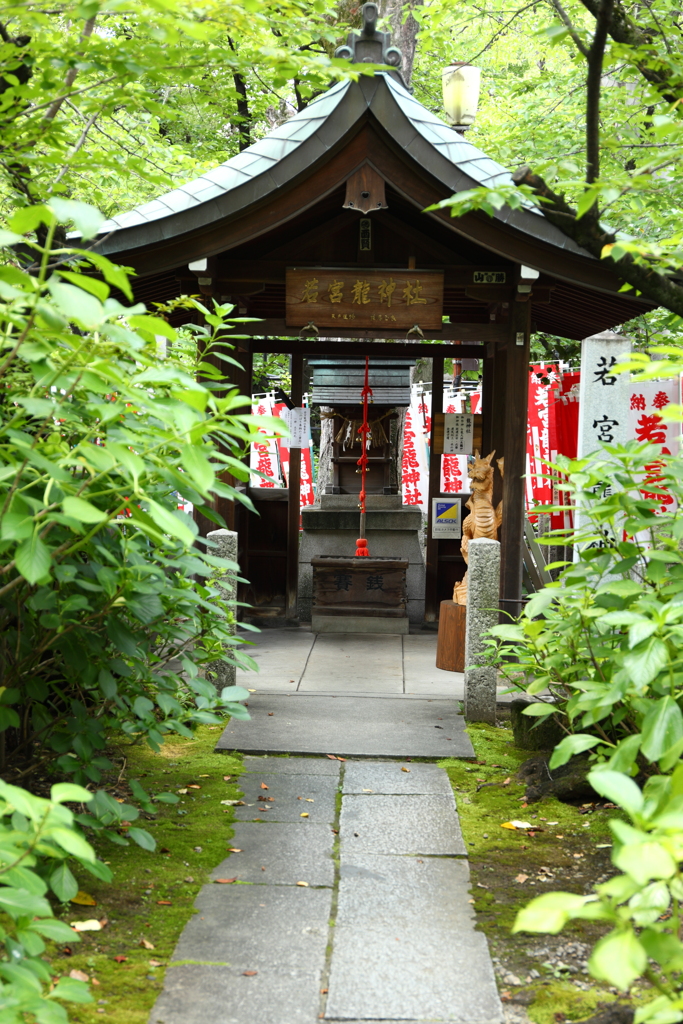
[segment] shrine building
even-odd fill
[[[432,405],[427,538],[423,556],[415,540],[421,528],[416,510],[403,506],[388,443],[371,450],[367,534],[371,554],[374,536],[385,558],[399,553],[391,549],[393,536],[408,563],[411,619],[436,622],[439,606],[465,571],[457,541],[434,537],[431,500],[440,495],[444,359],[455,357],[479,360],[483,381],[478,447],[505,459],[504,480],[496,472],[494,503],[503,500],[501,609],[516,614],[522,597],[526,433],[530,333],[539,331],[577,341],[621,324],[652,308],[652,303],[620,291],[622,283],[610,261],[597,260],[553,226],[536,206],[451,217],[449,210],[425,210],[457,192],[511,181],[509,173],[416,99],[402,82],[399,52],[375,26],[376,6],[364,5],[364,26],[338,54],[390,68],[336,84],[251,147],[192,181],[107,222],[101,230],[97,251],[134,271],[134,301],[149,304],[196,293],[235,305],[235,314],[257,319],[240,324],[231,381],[246,397],[252,395],[252,361],[257,352],[291,355],[291,403],[301,407],[304,360],[309,360],[325,403],[335,417],[334,476],[322,483],[315,509],[305,510],[300,534],[300,466],[291,460],[288,489],[247,489],[261,516],[218,497],[214,508],[239,535],[239,560],[251,603],[278,608],[289,622],[309,613],[311,560],[322,554],[354,555],[359,484],[351,477],[358,454],[343,446],[343,430],[358,417],[361,371],[369,355],[371,384],[385,396],[373,406],[373,416],[389,424],[409,380],[406,368],[420,356],[432,359]],[[217,527],[198,514],[201,535]]]

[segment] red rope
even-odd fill
[[[359,504],[361,512],[361,520],[363,524],[366,511],[366,480],[368,457],[367,451],[370,428],[368,420],[368,402],[373,393],[369,385],[369,357],[366,355],[364,386],[361,392],[361,396],[363,404],[363,421],[358,431],[361,437],[362,453],[357,463],[361,470],[361,490],[359,496]],[[366,539],[362,537],[357,539],[355,557],[369,556]]]

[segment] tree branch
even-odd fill
[[[575,45],[579,51],[584,57],[588,58],[589,50],[580,38],[576,29],[559,0],[551,0],[553,6],[556,12],[567,29]]]
[[[609,26],[611,20],[614,0],[601,0],[593,41],[587,56],[586,105],[586,182],[589,186],[599,178],[600,166],[600,108],[603,61]],[[587,214],[595,219],[600,215],[597,201]]]
[[[50,121],[57,115],[67,95],[64,95],[54,100],[44,117],[44,121]],[[84,26],[80,41],[81,43],[92,35],[96,19],[96,15],[86,21]],[[70,68],[65,77],[64,86],[66,90],[70,89],[78,73],[78,68],[75,66]],[[79,56],[81,55],[79,50]]]
[[[246,83],[244,76],[237,71],[233,71],[233,80],[237,96],[237,112],[239,120],[238,126],[239,138],[239,149],[241,153],[251,145],[250,131],[251,119],[249,107]],[[236,48],[230,36],[228,36],[228,42],[231,49],[236,53]]]
[[[604,246],[616,243],[616,235],[604,230],[597,219],[585,217],[577,219],[576,211],[568,204],[562,194],[555,193],[540,176],[533,173],[528,165],[518,169],[513,175],[515,185],[525,184],[531,188],[536,196],[544,200],[542,207],[545,217],[565,234],[598,259],[602,259]],[[683,288],[654,270],[635,261],[629,253],[612,262],[616,273],[625,281],[652,301],[667,308],[678,315],[683,317]]]
[[[608,29],[609,36],[617,42],[631,47],[648,49],[652,55],[656,56],[652,34],[633,23],[619,0],[614,1]],[[645,61],[636,59],[634,65],[640,73],[659,93],[668,103],[675,103],[683,97],[683,85],[679,83],[673,84],[671,73],[665,68],[660,69],[653,67]],[[598,20],[601,8],[601,0],[581,0],[582,4]]]

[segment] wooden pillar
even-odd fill
[[[492,450],[494,402],[495,348],[495,342],[486,344],[486,353],[482,363],[482,398],[481,409],[483,422],[482,441],[482,454],[486,454]]]
[[[428,501],[428,524],[426,546],[425,616],[425,622],[436,622],[438,617],[438,540],[432,539],[432,499],[440,494],[441,456],[435,454],[435,427],[437,414],[443,413],[443,391],[444,357],[435,355],[432,359],[432,397]]]
[[[288,621],[297,619],[299,557],[300,493],[301,465],[301,448],[290,449],[288,513],[287,524],[287,562],[285,616]],[[295,407],[301,407],[303,399],[303,355],[295,352],[292,356],[291,375],[291,399]]]
[[[507,346],[506,365],[505,428],[505,455],[502,522],[501,609],[514,616],[521,612],[523,542],[525,509],[525,475],[528,391],[528,379],[531,303],[527,301],[513,301],[510,306],[510,334]]]

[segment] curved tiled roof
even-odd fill
[[[241,153],[190,182],[139,207],[108,220],[100,231],[99,251],[105,254],[127,253],[176,238],[244,212],[252,204],[266,198],[305,173],[338,146],[360,120],[372,115],[402,149],[452,194],[476,187],[511,183],[511,174],[416,100],[409,91],[388,72],[378,72],[354,82],[348,80],[335,85],[301,111]],[[562,251],[593,261],[593,257],[551,224],[537,207],[530,203],[515,211],[507,206],[496,212],[494,218],[537,242],[542,242]]]

